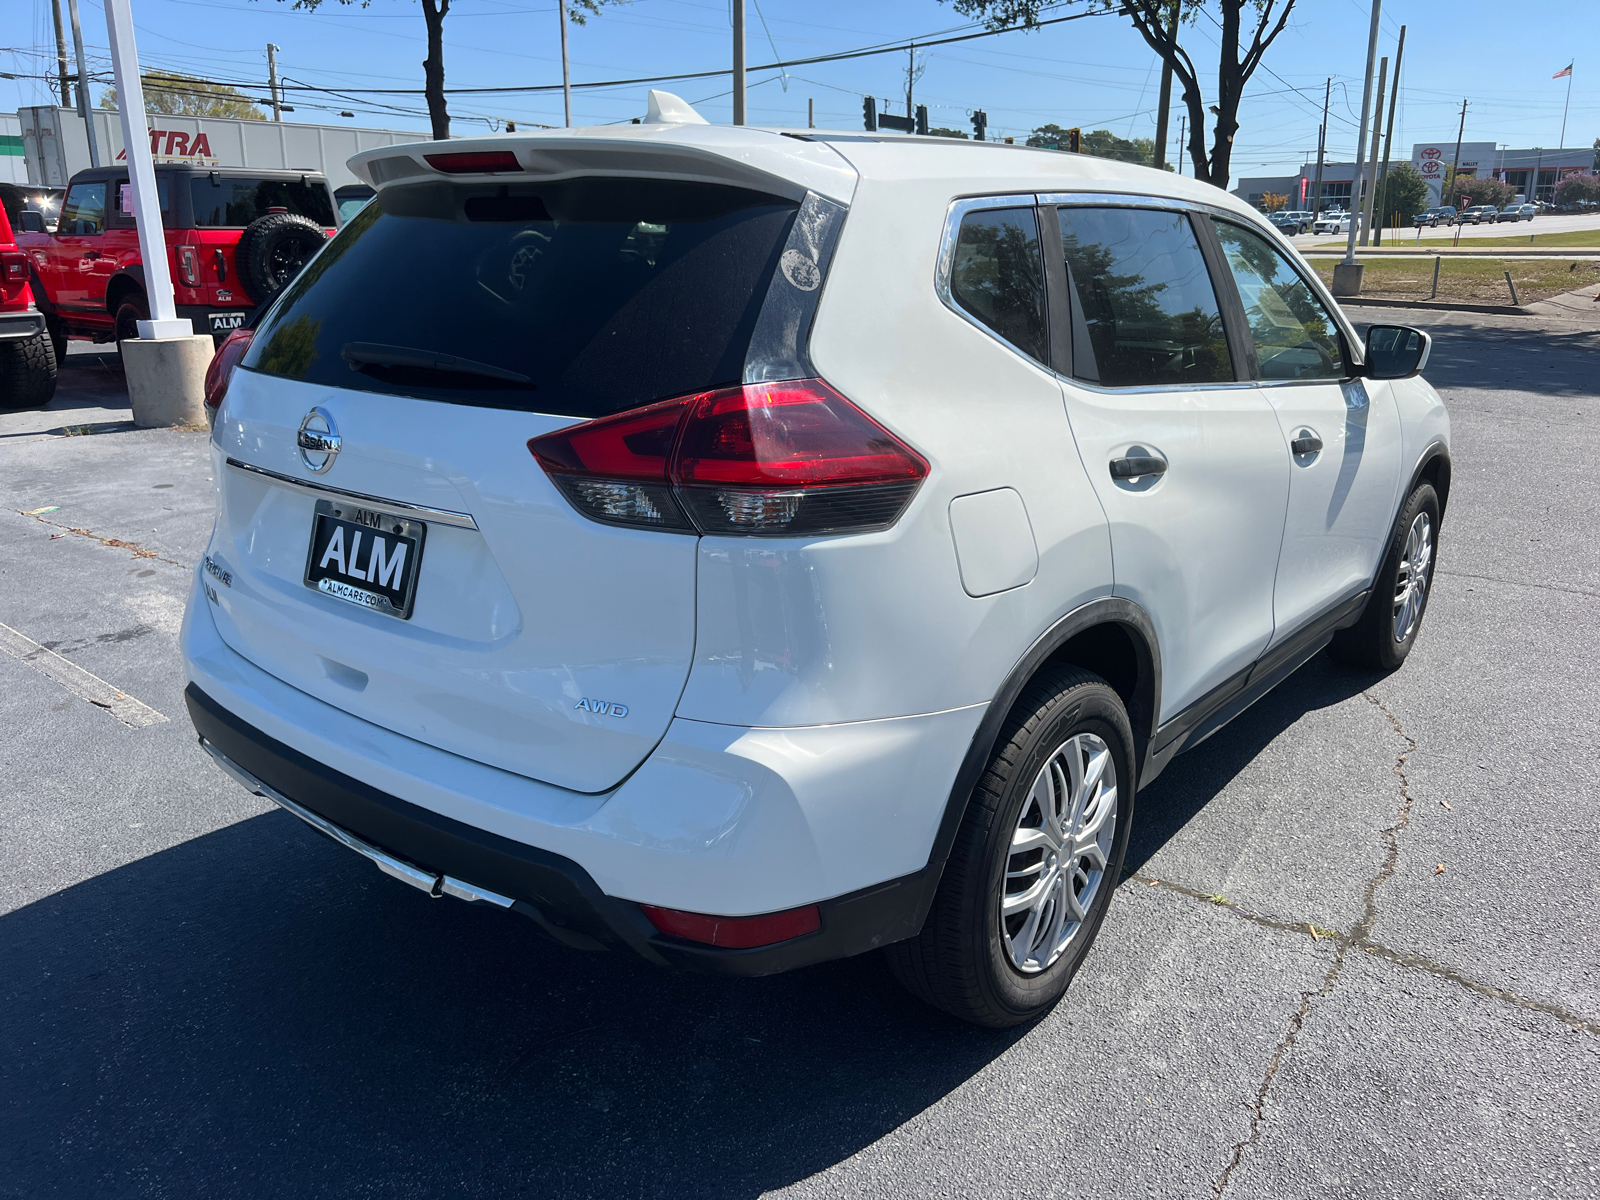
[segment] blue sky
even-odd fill
[[[1566,145],[1589,145],[1600,133],[1600,8],[1590,0],[1509,6],[1502,0],[1391,0],[1383,6],[1381,54],[1392,54],[1401,23],[1409,26],[1395,146],[1454,137],[1462,97],[1470,98],[1465,138],[1512,146],[1557,145],[1567,81],[1550,77],[1576,57]],[[1153,135],[1160,67],[1124,18],[1103,14],[1041,30],[940,47],[918,54],[925,71],[914,90],[936,124],[966,128],[970,109],[988,112],[991,135],[1022,134],[1042,123],[1109,129],[1124,137]],[[143,63],[231,81],[265,80],[265,42],[280,45],[280,71],[294,80],[331,88],[420,87],[425,30],[417,0],[374,0],[366,10],[327,1],[318,13],[294,12],[284,0],[132,0]],[[1334,77],[1329,156],[1352,158],[1370,11],[1364,0],[1300,0],[1286,29],[1245,91],[1233,176],[1292,171],[1314,153],[1325,79]],[[725,68],[730,58],[727,0],[633,0],[571,30],[574,82]],[[961,30],[972,23],[940,0],[747,0],[750,63],[788,59]],[[445,26],[447,86],[560,83],[555,0],[456,0]],[[810,99],[820,127],[857,128],[863,93],[892,98],[902,112],[907,55],[902,53],[751,75],[750,122],[804,126]],[[50,0],[0,0],[0,70],[26,76],[54,69]],[[427,130],[420,97],[359,97],[296,97],[293,119],[340,124],[339,109],[354,110],[362,126]],[[453,130],[463,135],[501,121],[560,123],[560,92],[554,94],[452,97]],[[614,122],[643,113],[645,85],[575,92],[575,124]],[[668,84],[715,122],[731,119],[726,80]],[[98,0],[79,0],[92,67],[108,68],[104,18]],[[49,102],[45,82],[0,79],[0,109]],[[1192,56],[1203,66],[1216,63],[1216,26],[1203,19],[1185,34]]]

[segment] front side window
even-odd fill
[[[951,270],[951,294],[960,307],[1014,346],[1043,363],[1047,354],[1045,291],[1037,218],[1033,208],[1008,208],[969,212],[961,222]]]
[[[103,181],[77,183],[71,186],[62,207],[57,232],[62,235],[96,235],[103,232],[105,225],[107,184]]]
[[[306,217],[328,228],[336,225],[332,201],[325,184],[309,179],[305,181],[224,176],[213,173],[196,177],[190,183],[195,226],[202,228],[244,228],[275,209]]]
[[[1262,380],[1339,379],[1348,375],[1337,327],[1330,314],[1292,265],[1261,236],[1243,227],[1219,220],[1214,224],[1240,295],[1254,343]]]
[[[1234,380],[1234,371],[1219,307],[1195,232],[1185,214],[1137,208],[1064,207],[1058,210],[1071,295],[1074,376],[1107,387],[1207,384]]]

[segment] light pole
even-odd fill
[[[79,16],[78,0],[69,0],[69,12],[79,79],[79,112],[85,120],[91,166],[100,167],[101,163],[96,132],[93,117],[93,104],[90,96],[83,41]]]
[[[570,128],[572,124],[571,92],[568,50],[568,29],[566,0],[558,0],[558,5],[560,20],[560,34],[565,126]]]
[[[746,97],[745,76],[746,72],[745,41],[745,11],[744,0],[732,0],[733,48],[733,92],[732,97],[733,115],[732,120],[734,125],[746,125]]]
[[[1365,140],[1371,109],[1373,76],[1376,66],[1381,0],[1372,1],[1363,103],[1357,138],[1357,162],[1352,198],[1354,204],[1359,207],[1364,179],[1364,162]],[[1335,265],[1332,290],[1336,296],[1354,296],[1360,294],[1364,267],[1356,261],[1355,254],[1358,221],[1352,211],[1345,258]]]

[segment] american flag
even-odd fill
[[[1574,63],[1569,63],[1567,67],[1556,73],[1551,77],[1554,79],[1571,76]]]

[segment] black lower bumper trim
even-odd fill
[[[661,935],[651,926],[637,904],[606,895],[582,867],[568,858],[473,827],[400,799],[333,770],[251,726],[190,683],[184,694],[192,721],[201,738],[251,776],[325,820],[404,861],[487,888],[516,900],[512,909],[535,921],[550,936],[573,947],[628,947],[654,963],[698,971],[743,976],[771,974],[822,961],[858,954],[917,934],[933,874],[927,870],[820,903],[821,930],[771,947],[733,950],[704,946]]]

